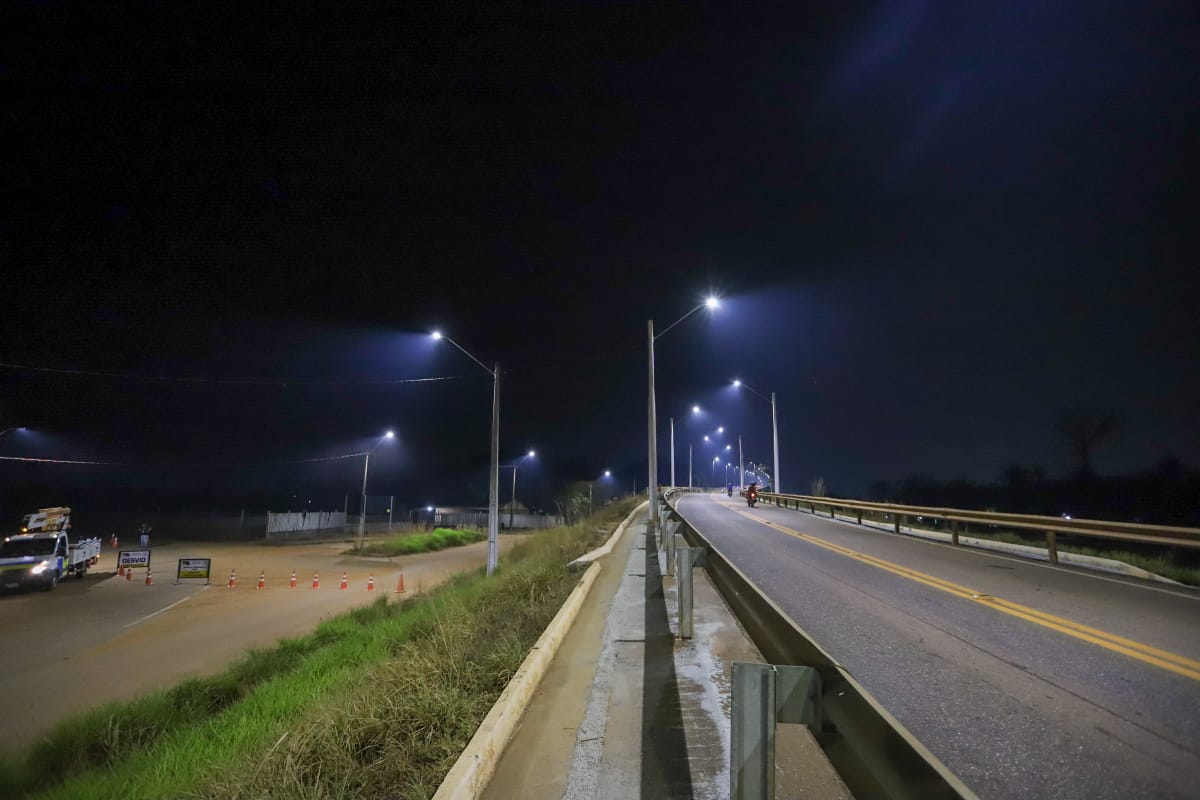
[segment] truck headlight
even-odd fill
[[[45,570],[49,568],[49,561],[43,561],[31,568],[31,573],[35,575],[41,575]]]

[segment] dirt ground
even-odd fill
[[[83,579],[65,581],[53,592],[0,596],[0,628],[5,632],[0,657],[0,706],[6,709],[5,735],[0,738],[0,749],[10,753],[34,741],[58,721],[74,712],[175,684],[183,678],[214,673],[246,650],[311,631],[321,620],[382,597],[401,598],[430,589],[456,573],[484,565],[487,542],[430,553],[388,559],[345,556],[346,542],[289,545],[178,543],[152,548],[153,584],[147,587],[142,570],[131,581],[116,575],[116,554],[106,546],[100,563]],[[212,585],[192,580],[174,584],[177,558],[212,558]],[[501,536],[501,555],[520,538]],[[237,572],[237,588],[226,587],[231,568]],[[404,578],[405,594],[395,593],[401,574]],[[288,588],[293,569],[296,573],[297,589]],[[265,575],[265,589],[256,589],[260,573]],[[320,588],[312,589],[314,572],[319,573]],[[374,577],[374,591],[367,591],[368,577]],[[343,572],[349,588],[339,589]]]

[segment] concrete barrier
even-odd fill
[[[579,582],[533,647],[435,793],[434,800],[456,800],[479,797],[491,779],[500,756],[515,731],[529,701],[570,629],[600,571],[600,566],[592,559]],[[646,507],[645,502],[633,510],[602,547],[571,563],[576,564],[601,551],[607,556],[637,513]]]

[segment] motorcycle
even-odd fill
[[[746,498],[748,507],[754,508],[758,498],[758,494],[756,486],[752,484],[746,491]]]

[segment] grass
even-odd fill
[[[384,599],[324,623],[311,635],[284,641],[275,649],[252,652],[218,676],[191,680],[128,704],[113,704],[61,724],[19,764],[0,765],[0,797],[85,798],[414,798],[431,795],[538,636],[578,580],[564,565],[597,544],[633,506],[632,500],[610,506],[579,525],[536,533],[509,552],[493,577],[485,579],[481,570],[461,575],[431,593],[395,605]]]
[[[382,541],[369,543],[360,548],[356,547],[346,553],[360,555],[395,556],[440,550],[474,543],[488,538],[486,532],[473,529],[458,529],[436,528],[428,533],[414,533],[394,535]]]

